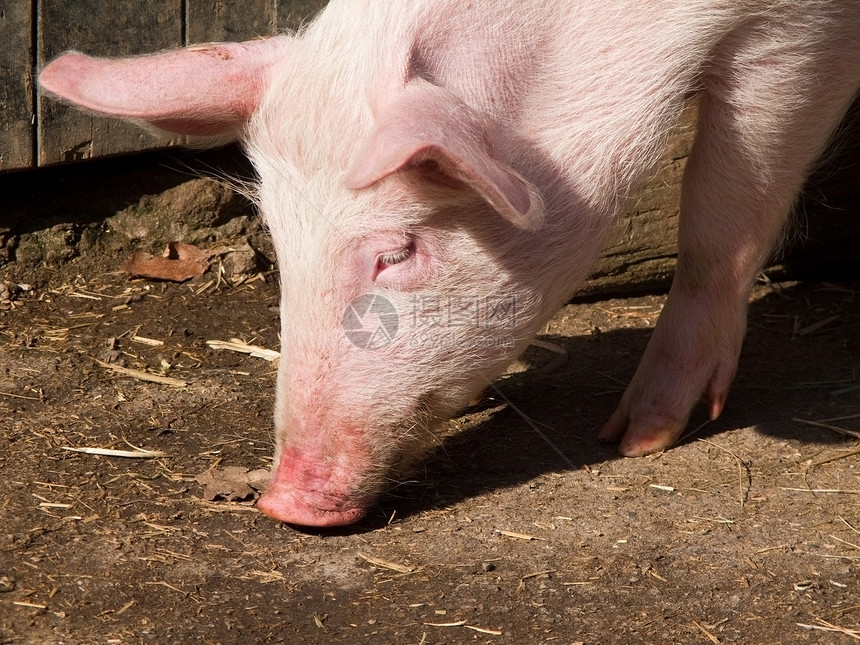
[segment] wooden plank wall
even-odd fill
[[[33,72],[32,68],[33,54],[31,17],[33,9],[32,0],[0,0],[0,170],[29,167],[33,165],[34,146],[33,105]]]
[[[137,151],[181,143],[181,139],[157,139],[137,127],[108,119],[93,117],[39,96],[34,85],[35,72],[62,51],[74,49],[93,55],[113,56],[139,54],[201,42],[248,39],[294,28],[322,7],[326,0],[148,0],[144,3],[124,0],[0,0],[0,118],[0,171],[21,169]]]
[[[144,4],[128,2],[114,2],[108,11],[103,0],[75,0],[62,2],[38,0],[37,63],[39,69],[65,50],[74,49],[96,56],[113,56],[138,54],[181,46],[183,42],[182,26],[183,22],[181,0],[149,0]],[[37,101],[38,165],[79,160],[144,149],[164,144],[134,125],[114,120],[94,117],[49,99]]]

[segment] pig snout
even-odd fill
[[[258,509],[267,516],[280,521],[301,526],[330,527],[351,524],[363,517],[373,497],[360,492],[361,472],[368,470],[358,457],[333,459],[319,452],[289,448],[284,448],[281,453],[273,470],[268,488],[257,503]]]

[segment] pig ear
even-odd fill
[[[353,189],[365,188],[402,169],[419,168],[422,162],[432,161],[448,176],[471,187],[503,216],[518,227],[527,230],[537,230],[542,225],[545,213],[541,197],[537,189],[503,161],[494,157],[491,132],[482,118],[448,91],[420,79],[411,81],[398,97],[381,111],[374,130],[364,145],[346,176],[346,186]]]
[[[268,84],[269,70],[276,61],[288,55],[294,41],[286,36],[242,43],[214,43],[146,56],[118,59],[92,58],[76,52],[63,54],[44,68],[39,77],[40,86],[48,93],[91,112],[144,123],[169,132],[194,135],[237,136],[256,109]]]

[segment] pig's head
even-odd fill
[[[338,74],[360,76],[358,69],[339,71],[298,54],[304,42],[285,37],[240,44],[217,44],[139,58],[106,61],[69,53],[45,68],[40,80],[44,89],[85,109],[149,124],[163,130],[194,135],[242,137],[259,174],[258,202],[276,247],[281,277],[282,352],[277,384],[275,465],[269,487],[258,503],[264,513],[285,522],[318,526],[348,524],[360,518],[397,472],[436,443],[433,427],[465,406],[518,355],[567,294],[573,276],[558,272],[560,257],[572,253],[558,244],[539,192],[499,152],[511,147],[510,139],[493,120],[471,108],[456,95],[405,68],[386,83],[338,85]]]

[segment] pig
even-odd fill
[[[271,518],[298,525],[331,526],[356,522],[401,472],[437,443],[437,425],[461,410],[513,361],[586,277],[621,209],[654,166],[687,98],[698,94],[698,128],[683,180],[677,269],[668,297],[638,370],[599,436],[630,457],[665,449],[677,441],[697,400],[703,398],[713,419],[723,410],[741,349],[749,292],[758,272],[782,236],[798,191],[860,87],[860,4],[852,0],[520,0],[513,9],[508,0],[333,0],[300,32],[241,43],[213,43],[128,59],[98,59],[69,51],[41,71],[42,91],[89,111],[216,143],[239,138],[259,174],[255,197],[276,249],[281,282],[281,350],[274,417],[276,446],[271,480],[257,507]]]

